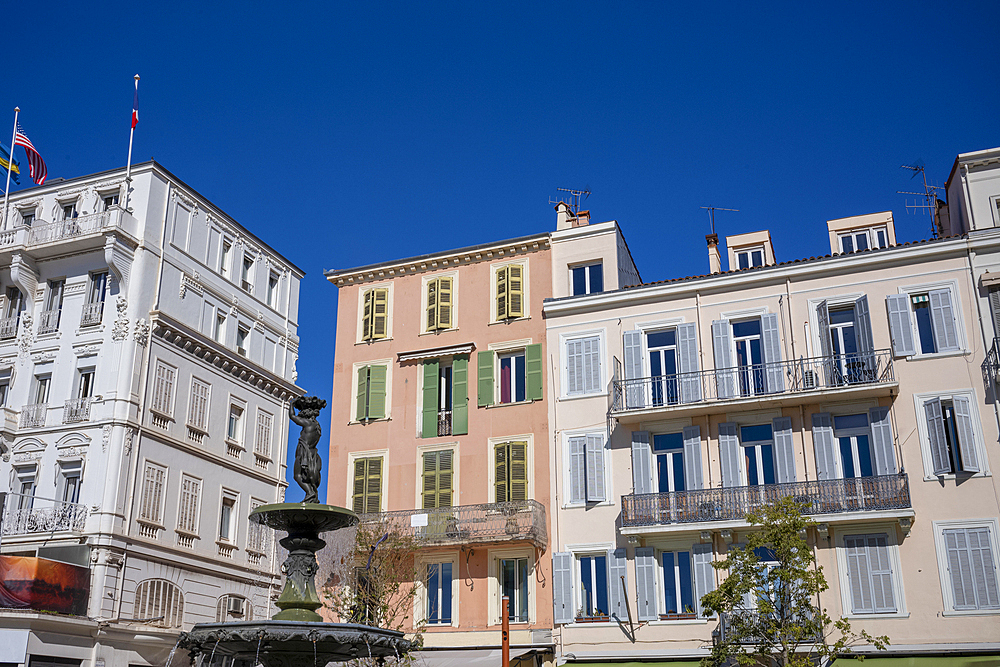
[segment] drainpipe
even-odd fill
[[[975,231],[976,227],[973,210],[971,204],[971,193],[969,189],[968,180],[969,169],[967,164],[963,164],[962,167],[963,175],[962,180],[965,204],[968,211],[969,217],[970,229]]]
[[[967,236],[966,240],[967,248],[967,259],[969,270],[969,277],[971,294],[972,298],[976,305],[980,331],[984,342],[990,339],[987,335],[983,319],[981,299],[980,299],[976,285],[975,270],[974,264],[975,252],[972,247],[972,241]],[[998,407],[996,384],[995,379],[991,378],[991,393],[993,396],[993,406],[998,429],[1000,432],[1000,407]]]

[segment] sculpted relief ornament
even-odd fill
[[[33,341],[33,321],[30,313],[25,312],[21,314],[20,329],[18,340],[19,351],[22,358],[26,356],[29,352]]]
[[[113,326],[112,333],[113,340],[118,341],[123,341],[128,337],[129,325],[129,320],[127,316],[127,309],[128,305],[127,301],[124,297],[119,296],[116,303],[116,307],[118,315]]]
[[[141,346],[145,347],[148,342],[150,330],[150,327],[144,318],[139,318],[136,323],[134,331],[134,341]]]

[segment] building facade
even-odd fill
[[[266,617],[279,576],[271,535],[246,521],[253,507],[284,499],[288,398],[302,393],[296,386],[298,284],[304,273],[161,166],[152,162],[132,167],[129,182],[123,169],[48,184],[11,195],[9,217],[0,234],[0,281],[3,292],[0,325],[0,398],[3,404],[1,487],[7,494],[2,519],[3,599],[0,603],[0,663],[42,666],[58,658],[83,666],[163,665],[181,631],[198,622]]]

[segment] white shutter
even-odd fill
[[[812,434],[816,460],[817,472],[817,479],[822,480],[836,479],[836,452],[832,426],[832,418],[830,413],[812,413]]]
[[[623,333],[625,387],[626,409],[640,409],[645,407],[645,382],[643,381],[642,332],[633,330]]]
[[[988,528],[981,527],[967,529],[968,540],[973,570],[972,575],[978,609],[1000,609],[1000,593],[998,593],[997,572]]]
[[[172,416],[171,405],[175,375],[175,369],[158,360],[154,372],[153,398],[151,408],[155,411],[167,416]]]
[[[934,475],[944,475],[950,473],[952,467],[946,437],[941,402],[938,397],[924,402],[924,408]]]
[[[971,403],[967,397],[961,396],[954,396],[952,400],[959,443],[958,442],[963,472],[977,473],[981,471],[978,460],[971,414]]]
[[[727,399],[735,396],[735,372],[732,361],[731,327],[728,320],[718,320],[712,322],[712,330],[716,381],[717,385],[717,397],[721,399]]]
[[[991,313],[994,326],[994,338],[1000,337],[1000,287],[992,287],[989,291],[989,300]]]
[[[599,434],[591,434],[586,437],[586,501],[599,502],[605,500],[604,442],[603,436]]]
[[[892,475],[898,472],[895,454],[891,424],[889,417],[889,407],[877,407],[869,410],[870,425],[872,433],[872,447],[875,461],[876,475]]]
[[[553,565],[553,623],[573,623],[575,616],[573,606],[573,558],[570,552],[557,552],[552,555]]]
[[[265,458],[270,458],[272,433],[273,427],[273,416],[266,412],[259,410],[257,414],[257,424],[254,448],[255,454]]]
[[[896,357],[910,356],[916,354],[911,315],[908,296],[904,294],[887,295],[886,304],[888,313],[893,352]]]
[[[693,544],[692,551],[695,601],[695,605],[698,617],[702,616],[704,612],[701,605],[701,597],[715,589],[715,581],[712,544]]]
[[[569,441],[570,455],[570,502],[575,503],[585,502],[586,498],[586,437],[571,437]]]
[[[723,487],[737,487],[742,485],[741,480],[739,462],[740,451],[739,453],[738,424],[730,422],[719,423],[720,463],[723,483]]]
[[[973,571],[969,546],[969,529],[950,529],[943,531],[947,555],[949,573],[952,586],[953,600],[953,609],[958,610],[970,610],[978,608],[975,593],[975,586],[973,582]]]
[[[765,385],[767,393],[784,393],[784,368],[781,362],[782,358],[778,317],[776,313],[768,313],[761,316],[762,348],[765,367]]]
[[[866,535],[867,547],[872,586],[872,600],[875,613],[894,613],[896,609],[894,598],[891,564],[889,556],[888,539],[887,534]]]
[[[188,424],[196,429],[205,432],[208,427],[208,423],[210,392],[210,385],[196,378],[192,378],[190,402]]]
[[[874,344],[871,324],[870,311],[867,296],[862,296],[855,301],[854,311],[855,336],[857,345],[863,364],[863,375],[859,380],[863,382],[873,382],[878,379],[876,361],[874,354]]]
[[[652,477],[651,466],[650,435],[649,431],[632,431],[632,456],[633,494],[647,494],[652,493]]]
[[[610,613],[619,619],[627,621],[628,613],[626,606],[627,602],[623,590],[623,576],[627,586],[627,568],[626,551],[623,547],[617,549],[609,550],[607,555],[609,571],[608,588]]]
[[[584,364],[586,369],[585,373],[586,383],[585,389],[586,393],[591,393],[602,392],[601,381],[601,370],[600,359],[601,355],[600,342],[600,338],[596,336],[584,340],[584,350],[585,360]]]
[[[941,289],[928,292],[934,337],[937,352],[945,352],[960,350],[950,289]]]
[[[700,426],[695,425],[684,428],[682,433],[684,445],[683,458],[684,465],[685,487],[689,490],[703,489],[702,456],[700,430]]]
[[[684,323],[676,326],[677,338],[676,353],[679,373],[680,387],[680,400],[683,404],[702,401],[702,381],[699,368],[697,328],[695,323]]]
[[[826,386],[832,386],[836,384],[835,371],[835,365],[833,359],[833,348],[829,322],[829,314],[828,303],[824,299],[817,307],[817,331],[820,343],[820,354],[823,359],[823,364]]]
[[[870,567],[865,535],[845,536],[845,547],[848,566],[848,573],[852,598],[852,613],[874,613],[874,607],[872,599]]]
[[[583,340],[571,340],[566,342],[566,372],[567,380],[566,395],[582,394],[584,392],[583,383],[584,370],[583,349]]]
[[[652,547],[636,547],[635,552],[635,558],[637,593],[638,621],[645,621],[657,620],[658,616],[655,589],[656,569],[655,552]]]
[[[795,459],[794,452],[794,442],[790,417],[779,417],[773,419],[772,423],[774,447],[774,457],[778,483],[788,483],[796,481]]]

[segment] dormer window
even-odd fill
[[[886,227],[877,227],[868,229],[854,230],[839,235],[840,245],[841,252],[846,253],[871,249],[883,248],[888,246],[888,236]]]
[[[742,249],[736,251],[737,265],[739,269],[754,268],[764,266],[764,248],[762,246],[750,248]]]
[[[33,209],[27,209],[20,211],[22,224],[22,225],[30,227],[34,223],[35,219],[35,213]]]

